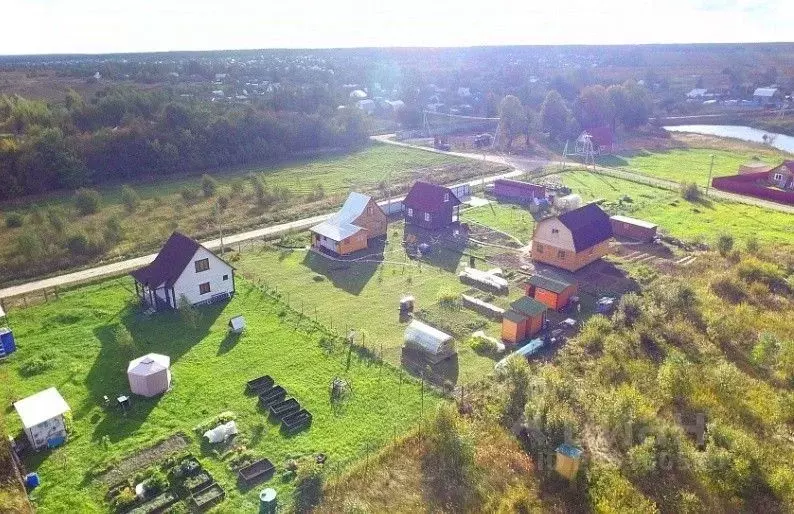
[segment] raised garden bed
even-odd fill
[[[222,502],[225,497],[225,491],[216,483],[215,483],[208,487],[191,495],[191,500],[195,508],[200,511],[207,510],[216,505]]]
[[[265,458],[241,468],[238,472],[238,480],[247,486],[251,486],[271,478],[275,470],[275,466],[269,460]]]
[[[305,409],[301,409],[301,410],[283,418],[282,421],[282,430],[289,434],[294,433],[308,427],[311,423],[312,419],[312,414]]]
[[[275,418],[280,420],[287,416],[299,411],[301,408],[299,403],[294,397],[274,404],[270,405],[270,414]]]
[[[252,380],[249,380],[246,384],[246,393],[251,394],[255,394],[257,395],[262,393],[269,389],[274,385],[274,381],[269,375],[265,375]]]
[[[260,407],[264,409],[268,409],[271,405],[280,402],[285,398],[286,394],[286,390],[281,386],[275,386],[267,392],[259,396],[259,403]]]
[[[181,461],[178,467],[181,476],[187,477],[191,477],[197,474],[202,471],[202,467],[198,460],[191,455],[189,455]]]
[[[206,471],[202,471],[194,476],[186,478],[183,484],[185,488],[191,493],[199,491],[209,486],[213,481],[213,479],[210,474]]]
[[[180,500],[173,492],[166,492],[151,500],[129,511],[128,514],[156,514],[162,512]]]

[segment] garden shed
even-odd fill
[[[63,443],[67,436],[65,420],[64,415],[71,409],[55,387],[51,387],[14,403],[14,407],[22,422],[25,433],[32,447],[37,451],[46,447],[56,447]]]
[[[171,381],[170,362],[170,357],[160,354],[151,353],[131,361],[128,366],[128,377],[132,393],[147,397],[152,397],[165,392],[169,389]]]
[[[525,283],[526,291],[527,295],[539,301],[544,304],[549,308],[555,310],[562,310],[569,302],[571,297],[576,294],[578,287],[576,280],[569,280],[557,275],[545,274],[537,274],[530,277]]]
[[[621,236],[644,242],[650,242],[656,237],[658,226],[655,224],[644,220],[618,215],[614,215],[610,217],[613,234],[616,236]]]
[[[582,454],[582,450],[575,446],[565,443],[564,443],[556,448],[555,469],[558,473],[569,480],[575,477],[575,476],[578,471]]]
[[[545,319],[546,306],[533,298],[527,297],[523,297],[511,303],[510,309],[503,314],[501,336],[504,341],[509,343],[516,344],[527,339],[541,330]]]
[[[451,356],[456,353],[454,348],[453,337],[427,324],[417,320],[412,320],[404,332],[404,347],[422,351],[426,355],[431,363],[439,362]]]

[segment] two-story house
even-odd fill
[[[592,203],[566,213],[539,221],[534,228],[531,255],[533,261],[549,264],[570,271],[576,271],[606,255],[609,250],[609,241],[612,236],[612,228],[609,215]]]
[[[406,223],[427,229],[434,230],[440,229],[452,224],[455,218],[460,201],[450,188],[421,181],[416,181],[403,202]]]
[[[340,210],[325,221],[310,228],[312,248],[323,250],[339,255],[346,255],[369,247],[371,240],[386,236],[388,221],[387,215],[375,201],[367,195],[355,192],[351,192]]]

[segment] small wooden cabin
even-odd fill
[[[564,477],[570,480],[576,476],[580,465],[582,454],[582,450],[579,448],[569,444],[563,443],[555,449],[555,471]]]
[[[576,281],[570,281],[558,276],[542,275],[533,275],[525,282],[526,294],[544,304],[549,308],[557,311],[561,310],[567,306],[572,296],[576,295],[578,289],[578,285]]]

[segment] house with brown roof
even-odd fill
[[[427,229],[434,230],[443,228],[453,223],[461,202],[450,188],[421,181],[416,181],[403,201],[406,223]]]
[[[549,264],[573,272],[599,259],[608,253],[610,240],[613,234],[610,218],[598,205],[592,203],[557,216],[544,219],[536,224],[533,232],[531,256],[533,261]]]
[[[769,179],[770,185],[786,190],[794,190],[794,160],[787,160],[780,165],[769,170]]]
[[[340,210],[328,219],[310,228],[312,247],[321,251],[325,251],[338,255],[347,255],[356,251],[368,248],[370,243],[374,239],[384,237],[387,231],[388,218],[386,214],[377,203],[370,196],[355,192],[351,192]]]
[[[234,268],[198,242],[178,232],[174,232],[152,262],[146,266],[130,273],[135,281],[136,294],[143,303],[156,310],[173,309],[179,308],[181,299],[185,298],[190,305],[200,305],[230,298],[235,292]]]

